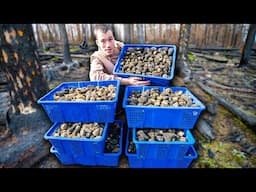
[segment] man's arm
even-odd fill
[[[103,64],[100,60],[96,58],[92,58],[92,60],[90,68],[90,72],[89,76],[91,81],[106,80],[120,80],[120,83],[123,85],[128,85],[129,83],[129,79],[126,78],[122,78],[114,75],[105,73],[104,70]]]
[[[114,75],[105,73],[104,70],[103,63],[98,59],[94,57],[91,57],[90,71],[89,76],[91,81],[104,80],[111,80],[116,79],[113,77],[115,77]]]

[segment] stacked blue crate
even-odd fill
[[[50,152],[56,155],[62,164],[66,165],[75,164],[93,166],[118,166],[120,156],[122,152],[122,146],[123,124],[121,120],[115,120],[115,115],[120,85],[120,81],[114,80],[110,80],[106,81],[97,81],[75,82],[66,82],[61,84],[42,97],[38,101],[46,112],[50,120],[54,123],[46,133],[45,132],[44,138],[49,141],[52,145]],[[80,88],[90,86],[107,86],[112,85],[116,87],[116,93],[114,99],[110,101],[55,101],[54,98],[55,93],[66,89],[75,88]],[[103,123],[104,127],[103,132],[101,137],[97,139],[75,138],[53,136],[53,133],[59,128],[62,123],[93,123],[91,122]],[[105,143],[111,123],[117,123],[120,127],[120,132],[119,151],[112,153],[104,153]]]
[[[166,159],[175,158],[180,159],[178,158],[183,158],[190,147],[190,146],[194,145],[195,141],[194,138],[189,130],[183,130],[185,135],[186,141],[139,141],[137,138],[137,132],[138,128],[134,128],[132,129],[132,133],[133,137],[132,140],[136,147],[136,150],[138,154],[138,157],[144,159]]]
[[[128,105],[128,98],[132,91],[143,91],[157,88],[161,92],[168,87],[161,86],[127,86],[125,92],[123,103],[124,110],[125,109],[128,127],[133,131],[133,141],[136,146],[136,154],[131,154],[126,152],[129,161],[135,162],[135,167],[142,166],[142,167],[159,168],[184,168],[186,164],[189,167],[189,162],[198,157],[197,154],[193,145],[194,145],[195,141],[190,131],[194,126],[205,107],[186,87],[170,87],[174,92],[181,91],[192,99],[192,103],[196,106],[187,107],[177,106],[179,107],[146,106]],[[174,141],[170,142],[138,141],[136,139],[136,130],[139,128],[170,129],[183,129],[186,137],[186,142],[178,142]],[[185,155],[190,151],[190,155]]]
[[[77,165],[75,164],[90,166],[108,166],[115,167],[119,165],[119,161],[122,151],[123,129],[123,122],[120,120],[116,120],[113,122],[118,124],[120,128],[119,133],[119,150],[114,153],[104,152],[105,144],[107,136],[110,132],[108,126],[110,126],[110,123],[105,124],[108,131],[104,131],[103,135],[107,135],[97,141],[97,139],[91,139],[71,138],[73,139],[52,136],[52,133],[55,129],[55,125],[46,133],[44,137],[52,143],[52,148],[51,146],[50,152],[54,154],[59,160],[63,165]],[[87,153],[90,152],[90,154]]]
[[[53,123],[58,122],[100,122],[104,123],[108,122],[112,122],[114,121],[120,86],[120,81],[114,80],[109,80],[107,81],[96,81],[74,82],[66,82],[61,84],[49,92],[38,100],[38,103],[42,105],[47,114],[49,118]],[[112,85],[116,87],[116,94],[113,100],[101,101],[54,101],[54,94],[58,92],[66,89],[75,88],[81,88],[89,86],[108,86]]]
[[[187,88],[183,87],[170,87],[174,92],[178,91],[182,91],[182,93],[188,95],[192,99],[192,103],[196,104],[196,107],[186,107],[180,106],[176,107],[170,106],[166,107],[154,106],[146,106],[128,105],[128,99],[132,92],[133,91],[139,91],[141,92],[152,89],[159,89],[161,92],[168,87],[166,86],[127,86],[125,90],[124,98],[123,102],[123,106],[125,109],[127,119],[128,127],[145,128],[143,127],[157,128],[161,127],[162,128],[175,128],[188,129],[192,129],[201,113],[205,108],[205,107]]]
[[[147,150],[148,154],[144,155],[139,152],[139,147],[141,147],[139,143],[137,143],[137,145],[133,142],[134,138],[134,129],[128,129],[127,137],[126,138],[125,155],[127,156],[130,169],[131,168],[187,168],[191,165],[192,161],[198,157],[198,155],[193,145],[194,144],[192,135],[190,135],[190,140],[193,140],[185,144],[186,146],[184,149],[182,146],[184,144],[173,143],[165,144],[162,141],[159,145],[155,145],[155,146],[152,151],[153,157],[151,154],[150,156],[151,146],[151,142],[144,142],[146,147],[146,152]],[[165,151],[166,154],[162,155],[161,152],[161,145],[163,145],[167,147]],[[135,148],[135,150],[133,151],[129,151],[129,145],[131,145],[131,141]],[[173,156],[171,152],[175,152]],[[132,135],[133,136],[129,137],[131,133]]]
[[[148,106],[128,105],[128,98],[132,91],[144,91],[153,88],[157,88],[161,91],[170,85],[171,80],[173,79],[177,52],[175,45],[136,44],[125,44],[120,53],[113,71],[114,74],[121,77],[128,77],[133,76],[140,77],[144,80],[151,80],[151,86],[126,86],[123,102],[123,107],[125,110],[128,127],[128,131],[133,133],[133,137],[132,139],[136,146],[136,154],[125,152],[129,161],[130,167],[170,167],[174,168],[182,167],[180,168],[188,167],[193,159],[197,158],[197,154],[193,145],[195,141],[189,129],[193,129],[201,113],[206,108],[186,87],[169,87],[174,91],[180,91],[190,97],[195,105],[188,107],[164,107]],[[126,54],[130,49],[135,57],[137,57],[137,51],[145,51],[149,49],[154,50],[159,50],[163,48],[172,51],[170,55],[168,51],[168,56],[171,62],[170,63],[169,74],[164,77],[134,72],[125,72],[122,69],[122,64],[125,58],[130,59],[128,54]],[[135,133],[137,128],[144,128],[167,129],[174,128],[183,129],[186,134],[187,142],[147,142],[136,141],[136,137]],[[140,57],[142,52],[138,52],[138,56]]]

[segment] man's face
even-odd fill
[[[98,31],[97,36],[96,43],[100,51],[104,52],[107,56],[109,56],[113,54],[114,48],[114,41],[115,43],[114,37],[112,31],[108,31],[105,33]]]

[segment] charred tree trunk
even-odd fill
[[[236,31],[237,25],[235,24],[232,25],[232,29],[231,42],[231,46],[229,47],[235,47],[236,39]]]
[[[37,100],[45,94],[49,89],[48,85],[43,75],[42,70],[40,63],[35,40],[33,32],[32,25],[28,24],[0,24],[0,46],[1,44],[0,56],[1,70],[5,73],[9,83],[9,88],[11,99],[11,104],[14,110],[13,113],[18,114],[22,112],[27,108],[37,108]]]
[[[182,77],[189,79],[191,74],[191,70],[189,68],[186,57],[187,53],[191,28],[191,24],[182,24],[180,27],[179,45],[178,52],[178,63],[177,67],[178,71]]]
[[[218,36],[219,28],[216,24],[212,25],[214,26],[213,29],[214,33],[213,31],[213,37],[214,45],[217,46],[218,46]]]
[[[131,41],[130,29],[131,31],[130,26],[130,24],[126,24],[125,23],[124,28],[125,34],[124,32],[125,36],[124,34],[124,40],[126,43],[130,43]]]
[[[69,45],[68,38],[65,26],[65,24],[59,24],[59,28],[63,39],[64,47],[63,46],[64,50],[64,60],[63,62],[67,64],[72,63],[72,61],[70,51]]]
[[[39,26],[39,24],[36,24],[36,28],[37,38],[37,42],[38,48],[42,48],[42,43],[40,35]]]
[[[208,43],[207,39],[208,41],[207,37],[208,39],[208,33],[209,27],[208,29],[208,24],[205,24],[204,29],[204,35],[203,39],[204,45],[202,46],[207,47],[208,46],[207,43]]]
[[[114,32],[114,36],[115,36],[117,40],[123,41],[125,43],[129,43],[131,42],[130,29],[130,24],[114,24],[113,26]]]
[[[222,26],[224,26],[224,31],[222,37],[223,37],[222,42],[222,47],[226,47],[225,44],[227,36],[228,28],[227,30],[228,25],[226,24]]]
[[[47,26],[47,28],[49,35],[49,41],[52,42],[53,42],[53,38],[54,40],[52,33],[50,29],[49,24],[45,25]]]
[[[240,62],[239,67],[248,65],[249,59],[251,54],[251,50],[254,42],[256,30],[256,24],[251,24],[249,28],[249,30],[247,36],[246,41],[244,45],[242,54]]]
[[[140,43],[144,43],[145,41],[145,37],[144,26],[145,28],[144,24],[138,24],[136,25],[137,27],[137,31],[139,42]]]
[[[59,31],[57,25],[58,24],[51,24],[52,32],[53,32],[54,40],[55,43],[60,41],[60,36]]]
[[[89,46],[96,46],[95,39],[93,32],[94,29],[93,24],[86,24],[87,30],[87,37],[88,35],[87,41]]]
[[[77,33],[76,40],[76,41],[80,41],[81,39],[82,37],[83,39],[82,35],[83,37],[81,30],[80,26],[81,28],[81,24],[76,24]]]
[[[71,38],[71,42],[75,42],[74,33],[73,26],[74,28],[73,24],[69,24],[68,26],[70,27],[67,29],[70,29],[65,31],[69,31],[66,33],[69,35],[66,35],[70,37],[71,36],[70,40]]]

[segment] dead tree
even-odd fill
[[[131,37],[130,33],[131,27],[130,29],[130,24],[114,24],[113,26],[114,32],[114,36],[115,34],[116,39],[124,42],[127,43],[131,42]]]
[[[5,73],[8,80],[9,93],[11,98],[12,113],[18,114],[23,112],[31,108],[38,108],[37,100],[45,94],[49,89],[48,85],[43,75],[42,69],[40,63],[33,31],[31,24],[0,24],[0,61],[1,65],[0,66],[1,70]]]
[[[69,45],[68,38],[65,26],[65,24],[59,24],[60,33],[61,33],[63,40],[64,46],[63,44],[64,48],[63,46],[64,52],[64,61],[62,61],[66,64],[72,63],[72,59],[71,58]]]
[[[144,43],[145,41],[145,25],[143,24],[138,24],[136,25],[137,29],[137,33],[139,41],[139,43]]]
[[[178,62],[177,67],[178,71],[181,75],[183,77],[186,79],[189,79],[191,74],[191,70],[189,68],[186,57],[187,57],[187,52],[189,41],[190,34],[191,28],[191,24],[181,24],[180,29],[179,43],[178,50]]]
[[[248,65],[249,59],[251,54],[251,50],[254,43],[255,36],[256,30],[256,24],[251,24],[249,28],[246,40],[244,45],[242,54],[239,66],[240,67]]]

